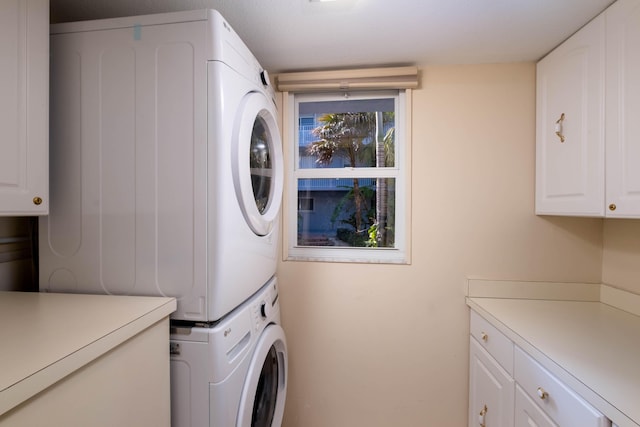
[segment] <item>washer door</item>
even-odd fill
[[[262,236],[266,235],[272,230],[274,223],[277,219],[282,199],[283,183],[283,159],[280,133],[277,125],[275,109],[268,98],[260,92],[251,92],[245,96],[241,103],[235,119],[232,152],[232,170],[236,196],[247,224],[255,234]]]
[[[280,427],[283,417],[287,384],[287,352],[284,331],[280,326],[272,324],[265,329],[259,339],[244,384],[239,409],[237,427]]]

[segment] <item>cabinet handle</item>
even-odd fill
[[[485,416],[488,410],[487,406],[485,404],[479,414],[479,423],[480,427],[486,427],[485,422]]]
[[[565,143],[565,137],[563,133],[563,122],[565,118],[565,114],[563,113],[562,113],[559,119],[556,121],[555,130],[556,135],[559,137],[561,143]]]
[[[549,395],[548,394],[542,387],[538,387],[537,389],[537,393],[540,399],[544,400],[548,398]]]
[[[608,207],[610,211],[615,211],[617,207],[615,203],[614,205],[613,203],[608,206]]]
[[[488,336],[487,333],[483,332],[481,332],[481,339],[485,342],[489,341],[488,340]]]
[[[36,196],[36,197],[33,198],[33,202],[35,205],[39,205],[43,202],[42,198]]]

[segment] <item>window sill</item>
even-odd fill
[[[398,249],[364,248],[355,248],[347,247],[343,248],[331,247],[331,249],[311,247],[295,247],[288,249],[288,253],[284,257],[286,261],[328,262],[337,263],[353,263],[376,264],[410,264],[410,260],[406,253]]]

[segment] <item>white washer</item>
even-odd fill
[[[274,97],[267,74],[222,16],[212,9],[164,14],[60,24],[51,27],[51,60],[50,215],[40,219],[40,285],[41,291],[173,296],[178,299],[178,309],[171,318],[188,321],[211,322],[219,320],[253,294],[275,274],[278,237],[278,221],[283,185],[282,149]]]
[[[284,332],[279,324],[280,318],[277,284],[274,277],[264,288],[217,324],[198,326],[187,325],[181,326],[175,322],[172,327],[171,340],[172,427],[280,427],[283,415],[287,384],[287,350]]]

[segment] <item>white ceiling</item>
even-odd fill
[[[304,0],[51,0],[51,22],[59,22],[206,8],[218,9],[256,56],[264,68],[272,72],[364,66],[430,64],[454,64],[536,61],[607,7],[613,0],[340,0],[333,2],[312,2]]]

